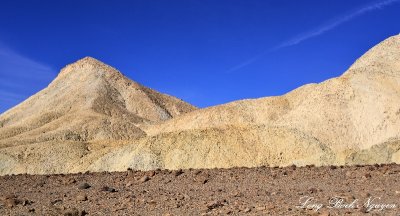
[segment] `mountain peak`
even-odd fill
[[[197,108],[174,97],[163,94],[132,81],[114,68],[91,57],[86,57],[64,67],[55,79],[44,89],[0,116],[0,149],[5,146],[36,142],[68,140],[75,141],[93,141],[131,139],[139,138],[145,135],[141,125],[151,124],[169,119],[181,114],[189,112]],[[30,140],[22,140],[17,137],[26,132]]]
[[[118,70],[92,57],[87,56],[87,57],[82,58],[73,63],[69,64],[62,69],[56,79],[57,80],[62,79],[66,79],[77,78],[82,79],[83,77],[90,78],[88,77],[110,76],[117,76],[119,77],[124,76]]]
[[[111,69],[116,70],[116,69],[110,66],[95,58],[88,56],[85,57],[80,59],[68,65],[62,69],[62,71],[65,69],[73,67],[74,68],[90,67],[97,68],[107,68]]]
[[[97,65],[101,64],[99,65],[104,65],[106,64],[97,59],[89,56],[87,56],[78,60],[74,63],[72,64],[84,64]]]
[[[365,73],[366,72],[388,74],[386,75],[396,76],[400,75],[400,35],[394,35],[381,42],[373,47],[369,50],[352,65],[349,69],[347,73],[357,73],[361,72]]]

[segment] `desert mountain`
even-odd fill
[[[144,125],[166,120],[183,113],[194,110],[194,107],[176,98],[154,91],[126,78],[117,70],[93,58],[86,57],[62,69],[54,81],[46,88],[0,116],[0,147],[49,141],[79,141],[83,142],[97,140],[110,140],[133,139],[147,135],[139,128]]]
[[[123,77],[119,72],[91,58],[86,58],[64,68],[54,82],[47,88],[0,116],[0,173],[51,173],[88,171],[113,171],[131,168],[144,170],[159,168],[202,168],[269,165],[274,166],[299,165],[362,164],[400,162],[400,36],[394,36],[375,46],[353,64],[342,76],[317,84],[305,85],[283,96],[237,101],[222,105],[198,110],[179,100],[148,89]]]
[[[400,36],[394,36],[382,42],[370,50],[352,65],[342,76],[316,84],[305,85],[283,96],[237,101],[222,105],[194,111],[145,129],[148,136],[139,144],[128,145],[105,156],[90,168],[102,168],[116,170],[128,167],[143,169],[164,168],[187,168],[249,166],[249,167],[265,165],[277,166],[298,165],[362,164],[400,162]]]

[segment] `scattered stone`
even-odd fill
[[[262,211],[266,210],[266,206],[259,206],[257,207],[256,208],[257,211]]]
[[[247,207],[248,208],[246,208],[242,211],[245,213],[247,213],[251,211],[251,209]]]
[[[71,209],[68,209],[64,211],[63,215],[66,216],[83,216],[87,215],[86,211],[84,210],[79,210],[75,208]]]
[[[68,185],[76,183],[76,180],[73,178],[69,178],[64,181],[64,185]]]
[[[174,176],[178,176],[184,173],[182,170],[183,169],[178,169],[180,170],[174,170],[173,173]]]
[[[207,208],[210,210],[218,208],[223,206],[223,203],[220,201],[216,201],[212,202],[208,204],[207,203]]]
[[[133,184],[130,180],[126,185],[126,187],[129,187],[133,185]]]
[[[76,198],[78,202],[79,201],[87,201],[88,200],[86,195],[84,194],[78,194]]]
[[[203,171],[199,170],[196,170],[194,173],[194,175],[197,175],[201,173]]]
[[[42,187],[47,183],[43,180],[41,181],[40,181],[33,187]]]
[[[370,179],[372,177],[370,173],[368,173],[364,175],[363,178],[368,179]]]
[[[139,181],[141,183],[142,183],[146,182],[150,180],[150,177],[146,175],[142,177]]]
[[[242,197],[243,195],[244,194],[240,192],[236,192],[232,195],[235,197]]]
[[[364,213],[368,213],[368,209],[364,206],[363,206],[359,209],[360,211],[360,212]]]
[[[87,189],[91,187],[88,183],[84,182],[86,183],[82,183],[78,185],[78,189]]]
[[[313,187],[309,188],[308,191],[312,194],[313,194],[319,191],[317,190],[319,189],[317,189]]]
[[[365,192],[367,193],[364,193],[364,197],[366,198],[371,197],[371,194],[369,192]]]
[[[50,202],[52,206],[53,205],[54,205],[60,202],[62,202],[62,200],[60,199],[56,199]]]
[[[226,209],[224,213],[223,211],[224,214],[228,215],[233,213],[232,210],[228,209],[227,210]]]
[[[330,167],[320,167],[310,170],[297,167],[297,171],[292,171],[290,167],[282,168],[275,171],[271,169],[261,173],[257,168],[254,173],[240,168],[221,170],[207,170],[196,176],[192,175],[195,171],[187,171],[181,176],[176,179],[172,174],[165,171],[157,173],[155,178],[150,178],[150,183],[140,185],[138,181],[140,177],[149,176],[150,171],[136,173],[136,180],[127,177],[121,172],[101,174],[91,173],[76,177],[79,183],[69,186],[53,184],[62,178],[58,176],[50,176],[47,184],[52,187],[30,189],[30,180],[35,181],[35,176],[24,178],[20,176],[0,177],[4,195],[0,195],[0,215],[7,215],[8,211],[17,215],[44,215],[48,214],[63,215],[79,215],[83,211],[74,212],[66,210],[74,207],[79,210],[84,208],[92,214],[121,215],[134,212],[142,215],[145,211],[159,215],[171,211],[178,216],[182,212],[196,211],[200,214],[204,211],[211,215],[326,215],[344,215],[346,211],[351,215],[363,214],[362,204],[370,197],[386,196],[388,204],[393,200],[400,197],[400,190],[397,186],[397,176],[383,176],[379,168],[369,172],[367,167],[357,168],[349,167],[326,174],[330,171]],[[359,198],[359,207],[348,210],[328,210],[323,208],[316,212],[309,209],[298,209],[294,205],[285,203],[288,194],[292,194],[297,198],[305,196],[315,197],[325,204],[330,197],[325,197],[325,192],[330,195],[339,197],[344,199],[343,203],[349,203]],[[284,181],[271,181],[270,173],[275,172],[281,176],[285,169],[289,174],[290,178],[281,177]],[[75,188],[82,182],[90,182],[92,190],[70,190]],[[128,189],[121,189],[116,194],[101,193],[100,191],[112,192],[111,185],[117,189],[122,188],[129,183],[135,186]],[[350,170],[357,179],[353,180],[343,179],[346,170]],[[30,206],[31,193],[36,193],[40,190],[44,192],[39,196],[35,197],[35,204]],[[366,173],[374,176],[373,181],[359,181]],[[204,178],[210,179],[209,185],[203,185],[198,182]],[[237,184],[226,184],[232,176],[236,178]],[[384,212],[390,216],[397,211],[388,209]],[[170,185],[164,185],[165,180],[174,179]],[[298,186],[292,192],[292,179]],[[304,175],[309,175],[312,180],[304,181]],[[378,216],[379,212],[374,210],[368,213]],[[400,165],[397,165],[390,170],[400,169]],[[184,183],[183,188],[176,183]],[[216,201],[209,203],[202,200]],[[6,206],[6,200],[10,203]],[[270,184],[265,186],[266,181]],[[98,178],[100,174],[102,178]]]
[[[26,199],[22,201],[22,205],[25,206],[33,204],[34,202]]]
[[[112,192],[110,193],[117,192],[116,189],[106,186],[105,186],[101,188],[100,191],[107,192]]]

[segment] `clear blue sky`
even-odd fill
[[[253,98],[283,94],[306,83],[317,82],[340,75],[361,55],[371,47],[382,40],[400,32],[400,0],[205,0],[189,0],[73,1],[35,1],[5,0],[0,2],[0,113],[19,103],[49,84],[63,66],[86,56],[91,56],[117,68],[130,78],[156,90],[176,96],[197,106],[204,107],[246,98]]]

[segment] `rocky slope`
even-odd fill
[[[92,67],[87,61],[108,67],[92,59],[85,59],[63,70],[55,81],[46,89],[0,117],[0,174],[25,172],[32,173],[95,171],[118,171],[130,168],[145,170],[159,168],[175,169],[180,168],[202,168],[269,165],[274,166],[301,165],[362,164],[400,162],[400,36],[394,36],[382,42],[370,50],[352,65],[342,76],[317,84],[306,85],[282,96],[238,101],[204,109],[196,110],[191,106],[176,99],[156,93],[134,83],[128,88],[128,80],[118,73],[96,73],[86,76],[85,71]],[[73,115],[60,117],[57,109],[67,113],[74,111]],[[113,121],[108,122],[101,118],[112,115]],[[84,85],[76,85],[81,80],[90,80]],[[70,75],[71,82],[59,82]],[[47,118],[33,118],[39,113]],[[45,107],[35,106],[39,100]],[[116,87],[109,87],[111,83],[119,83]]]
[[[131,140],[146,136],[147,134],[140,128],[145,125],[157,123],[196,109],[191,105],[171,96],[159,93],[127,78],[115,69],[93,58],[86,57],[62,69],[54,81],[46,88],[0,116],[0,170],[8,170],[7,172],[36,172],[35,165],[45,172],[64,172],[64,168],[57,167],[69,166],[92,150],[88,143],[104,143],[108,146],[116,145],[122,140]],[[18,164],[22,166],[20,171],[11,165]],[[32,167],[32,171],[25,165]]]
[[[147,135],[139,128],[144,125],[169,119],[180,114],[194,110],[194,107],[176,98],[154,91],[128,79],[115,69],[92,58],[87,57],[62,69],[58,76],[48,87],[2,115],[0,119],[0,147],[53,140],[66,141],[116,140],[138,138]]]
[[[400,130],[400,36],[394,36],[382,42],[370,50],[352,65],[342,76],[317,84],[309,84],[280,97],[269,97],[251,100],[238,101],[223,105],[195,111],[146,129],[149,136],[140,147],[135,146],[127,151],[121,150],[117,155],[147,152],[155,158],[159,159],[158,166],[169,168],[249,166],[270,165],[282,166],[293,164],[299,165],[314,164],[318,165],[337,164],[360,164],[400,162],[400,144],[399,140]]]

